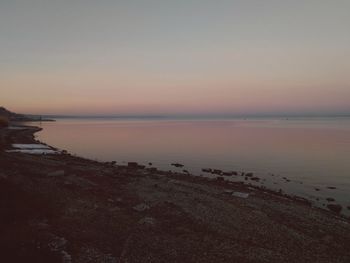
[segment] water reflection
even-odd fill
[[[136,161],[146,164],[151,161],[156,166],[163,169],[170,169],[170,162],[182,162],[191,173],[202,174],[201,168],[217,168],[230,171],[250,171],[255,173],[266,180],[259,182],[273,188],[281,188],[286,191],[316,199],[321,198],[320,202],[331,195],[345,206],[350,205],[350,119],[345,119],[291,120],[279,120],[275,119],[261,120],[148,120],[90,119],[62,119],[52,123],[42,123],[44,130],[39,133],[39,139],[57,147],[82,156],[98,160],[123,162]],[[287,183],[281,177],[286,177],[292,181]],[[338,188],[334,190],[327,189],[327,185]],[[316,193],[314,187],[322,188]]]

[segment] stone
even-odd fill
[[[253,177],[253,173],[246,173],[245,176],[248,177]]]
[[[213,171],[212,169],[212,174],[221,175],[223,172],[222,171],[218,169],[214,169]]]
[[[57,237],[55,238],[49,243],[49,247],[50,247],[52,251],[59,251],[63,249],[66,245],[67,244],[67,240],[65,238],[61,237]]]
[[[63,176],[65,175],[65,171],[63,170],[58,170],[56,171],[50,172],[46,175],[48,176],[53,177],[59,176]]]
[[[0,173],[0,179],[7,179],[8,177],[6,174]]]
[[[110,208],[109,211],[112,212],[120,211],[120,208],[117,206]]]
[[[136,162],[128,162],[128,168],[135,169],[145,169],[146,166],[145,165],[141,165]]]
[[[177,168],[181,167],[184,167],[184,165],[179,163],[172,163],[171,165],[175,167],[179,167]]]
[[[128,167],[131,168],[137,168],[138,167],[138,163],[136,162],[128,162]]]
[[[233,196],[246,199],[247,198],[249,197],[249,193],[239,192],[233,192],[232,195]]]
[[[329,202],[332,202],[336,200],[333,198],[329,198],[331,197],[325,199]]]
[[[157,168],[153,167],[150,167],[145,169],[149,172],[157,172]]]
[[[62,259],[62,263],[70,263],[72,262],[72,258],[71,255],[67,253],[67,252],[63,250],[62,252],[61,250]]]
[[[144,217],[146,218],[142,218],[141,221],[140,219],[138,223],[141,225],[146,225],[153,226],[155,223],[155,219],[151,217]]]
[[[139,212],[142,212],[149,209],[150,208],[147,204],[143,203],[139,204],[133,207],[133,209]]]
[[[327,207],[329,210],[338,214],[341,212],[342,208],[342,206],[338,204],[328,204]]]

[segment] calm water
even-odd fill
[[[42,123],[43,131],[38,134],[39,139],[49,144],[81,156],[104,161],[115,161],[119,163],[134,161],[145,164],[152,162],[154,166],[168,170],[178,168],[171,167],[169,163],[178,162],[186,166],[178,170],[186,169],[191,172],[198,175],[206,173],[201,172],[201,168],[217,168],[226,171],[239,171],[252,172],[263,179],[256,185],[262,185],[274,189],[281,189],[288,193],[306,197],[319,206],[327,204],[326,197],[333,197],[338,203],[343,205],[343,212],[350,214],[346,207],[350,205],[350,118],[318,119],[267,119],[245,120],[241,119],[223,120],[186,120],[128,119],[60,119],[52,123]],[[241,180],[243,177],[235,177],[230,180]],[[337,187],[329,190],[328,186]],[[321,191],[314,191],[317,187]],[[289,183],[283,177],[291,181]]]

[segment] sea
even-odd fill
[[[57,148],[66,150],[72,154],[100,161],[115,161],[123,166],[129,162],[134,162],[168,171],[187,172],[197,176],[214,177],[211,173],[204,172],[203,169],[219,169],[226,172],[236,172],[239,176],[225,176],[225,180],[238,181],[305,198],[311,201],[313,205],[325,208],[330,203],[343,205],[342,213],[350,216],[350,117],[310,117],[208,118],[127,117],[62,117],[53,122],[43,122],[38,124],[44,129],[36,135],[38,139]],[[252,173],[260,181],[246,180],[240,173]],[[181,163],[184,167],[173,167],[171,163]]]

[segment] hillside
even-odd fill
[[[29,115],[20,114],[12,112],[3,107],[0,106],[0,116],[5,117],[9,119],[9,121],[52,121],[48,119],[42,119],[41,116]]]

